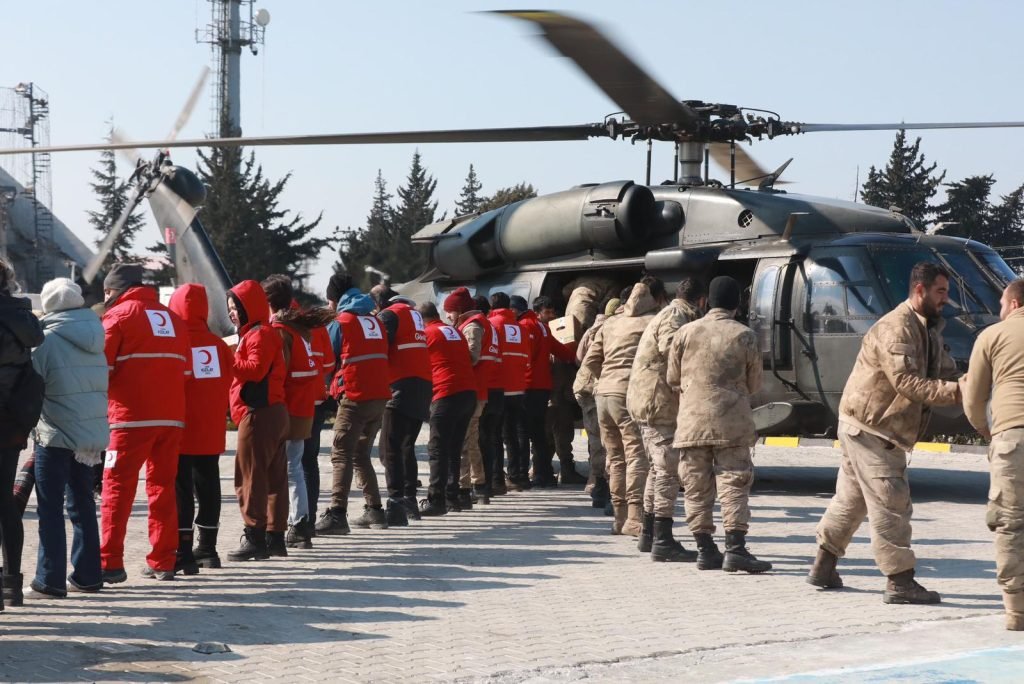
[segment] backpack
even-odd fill
[[[9,419],[20,433],[27,436],[36,426],[41,416],[45,392],[45,380],[34,368],[31,362],[24,364],[14,383],[6,408],[6,412]]]

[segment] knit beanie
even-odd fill
[[[143,269],[141,265],[128,263],[118,263],[113,266],[104,280],[103,284],[104,290],[112,290],[118,292],[122,292],[134,286],[141,285],[143,280]]]
[[[510,308],[518,313],[526,312],[530,307],[524,297],[518,295],[514,295],[510,297]]]
[[[740,287],[738,282],[734,279],[728,276],[718,276],[711,281],[708,293],[708,305],[710,309],[719,308],[729,310],[734,310],[739,307],[740,299]]]
[[[466,287],[459,287],[452,292],[446,297],[443,307],[446,312],[460,314],[473,309],[475,305],[473,298],[469,291]]]
[[[611,298],[607,303],[604,312],[605,316],[612,316],[621,304],[621,299],[617,298]]]
[[[44,284],[40,296],[42,309],[45,314],[84,307],[84,301],[80,287],[68,278],[56,278]]]

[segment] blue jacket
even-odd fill
[[[71,309],[46,315],[41,319],[45,340],[32,354],[33,365],[46,383],[42,417],[34,433],[35,442],[43,446],[64,448],[79,451],[101,451],[109,444],[109,430],[107,418],[107,393],[109,372],[104,351],[104,330],[97,315],[89,309]]]
[[[375,309],[375,304],[371,296],[363,293],[357,288],[350,288],[341,297],[338,304],[337,311],[364,315],[369,314]],[[340,326],[335,319],[327,327],[336,361],[340,359],[342,338]]]

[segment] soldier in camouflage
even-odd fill
[[[698,545],[698,570],[721,569],[730,572],[762,573],[771,569],[771,564],[757,559],[746,547],[745,539],[750,520],[749,495],[753,480],[751,449],[756,439],[750,398],[761,389],[762,361],[755,334],[734,318],[740,303],[740,285],[729,276],[720,276],[711,281],[708,294],[709,312],[701,319],[681,327],[674,337],[668,356],[667,383],[679,392],[679,408],[673,446],[680,449],[680,467],[688,525]],[[717,489],[727,544],[724,557],[714,542],[713,510]]]

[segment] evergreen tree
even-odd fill
[[[458,216],[470,214],[477,212],[484,198],[479,194],[483,184],[478,180],[473,164],[470,164],[467,176],[459,198],[456,202],[455,213]]]
[[[992,175],[969,177],[957,182],[945,184],[947,196],[946,201],[937,207],[936,222],[952,224],[941,229],[938,233],[944,235],[969,238],[982,241],[987,241],[992,219],[992,209],[989,203],[991,189],[995,181]]]
[[[905,130],[899,130],[897,134],[889,161],[884,169],[878,170],[873,166],[869,169],[868,178],[861,191],[861,198],[867,204],[887,209],[895,206],[922,229],[935,209],[928,204],[945,176],[945,172],[936,175],[937,163],[925,166],[925,157],[920,152],[920,136],[913,144],[907,145]]]
[[[100,207],[95,211],[88,211],[89,222],[99,234],[95,242],[97,246],[101,244],[126,207],[132,184],[127,180],[122,180],[118,177],[115,151],[105,150],[100,153],[100,161],[98,167],[90,169],[94,180],[90,185],[98,199]],[[105,273],[114,262],[142,262],[142,258],[131,252],[136,236],[143,223],[142,211],[138,209],[130,215],[103,264],[100,270]]]
[[[363,287],[369,284],[365,274],[365,266],[372,265],[377,268],[386,261],[391,247],[390,242],[394,237],[394,209],[392,205],[392,195],[388,192],[386,181],[379,169],[374,185],[374,198],[364,226],[356,229],[350,228],[337,236],[340,241],[338,251],[339,259],[334,265],[334,272],[349,272],[354,278],[356,283]]]
[[[501,188],[496,191],[493,195],[482,199],[478,208],[479,212],[489,211],[512,203],[531,198],[536,197],[537,193],[534,187],[530,184],[524,182],[511,187]]]
[[[992,207],[990,214],[990,226],[987,232],[985,242],[991,246],[999,247],[1024,245],[1024,185],[1021,185],[1011,193],[1001,197],[1001,203]]]
[[[199,216],[231,277],[235,280],[260,279],[272,273],[285,273],[295,279],[300,287],[307,276],[306,267],[316,260],[321,250],[332,241],[328,238],[311,237],[311,233],[319,226],[322,214],[312,221],[304,222],[301,214],[297,213],[292,218],[289,211],[279,207],[280,196],[290,178],[290,173],[274,183],[266,178],[253,153],[243,160],[242,148],[214,148],[208,153],[200,152],[199,177],[208,187],[207,198]]]
[[[418,150],[414,153],[405,184],[397,189],[397,205],[391,215],[391,239],[388,245],[388,255],[381,261],[383,265],[371,264],[391,275],[393,282],[402,282],[415,277],[425,270],[427,263],[427,250],[419,245],[414,245],[411,240],[412,235],[425,226],[434,223],[437,203],[433,198],[437,182],[428,172],[422,164],[421,156]]]

